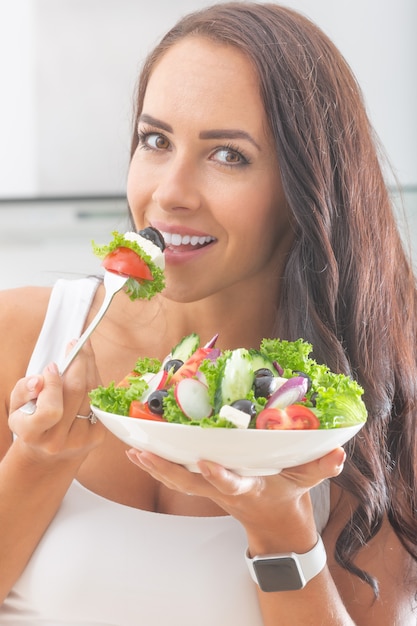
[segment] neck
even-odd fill
[[[256,294],[251,290],[242,291],[238,289],[235,298],[230,291],[226,294],[218,293],[199,301],[187,303],[174,301],[163,297],[147,304],[153,312],[146,316],[150,325],[150,335],[154,334],[153,343],[157,336],[164,354],[184,336],[194,332],[199,335],[202,345],[210,340],[215,334],[219,333],[217,346],[221,348],[231,348],[243,347],[254,348],[258,347],[262,338],[271,336],[275,325],[276,313],[276,299],[264,294]]]

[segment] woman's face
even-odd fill
[[[242,289],[256,290],[261,284],[277,284],[283,257],[288,249],[292,236],[273,143],[260,96],[257,76],[250,62],[239,50],[201,37],[188,37],[173,46],[156,65],[151,74],[138,127],[139,144],[131,163],[128,180],[128,199],[137,229],[152,225],[163,233],[167,242],[166,259],[167,297],[181,301],[194,301],[222,291],[230,298],[238,297]]]

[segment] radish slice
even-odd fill
[[[275,408],[282,409],[290,405],[301,401],[307,392],[308,386],[308,379],[305,377],[296,376],[288,380],[282,385],[271,395],[264,408]]]
[[[251,420],[251,416],[247,413],[229,405],[223,405],[219,412],[219,416],[226,419],[233,424],[238,428],[247,429]]]
[[[160,370],[160,371],[153,375],[148,382],[148,387],[141,397],[140,402],[145,403],[150,395],[150,394],[159,389],[163,389],[169,373],[164,370]]]
[[[174,390],[175,398],[180,408],[187,417],[194,420],[200,420],[211,415],[212,409],[210,402],[208,390],[207,386],[200,381],[194,378],[184,378],[178,382]]]

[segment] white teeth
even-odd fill
[[[168,233],[161,231],[165,242],[167,246],[178,246],[191,244],[192,246],[201,245],[214,241],[214,238],[210,236],[200,236],[202,237],[186,235],[183,236],[177,233]]]
[[[181,235],[177,234],[172,234],[171,237],[171,245],[177,246],[181,245],[182,238]]]

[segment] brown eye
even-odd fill
[[[228,166],[242,166],[247,165],[249,161],[242,153],[242,152],[234,148],[228,146],[224,146],[215,150],[212,156],[212,159],[218,161],[218,162]]]
[[[240,160],[240,156],[236,153],[229,151],[226,155],[226,156],[225,160],[229,163],[239,163],[241,159]]]
[[[166,149],[169,147],[169,143],[167,139],[162,135],[158,135],[156,134],[152,136],[152,140],[155,147],[159,149]],[[149,143],[151,143],[151,136],[148,140]]]
[[[142,148],[146,149],[155,150],[166,150],[170,148],[170,143],[168,139],[163,135],[159,133],[155,132],[143,132],[139,131],[139,144]]]

